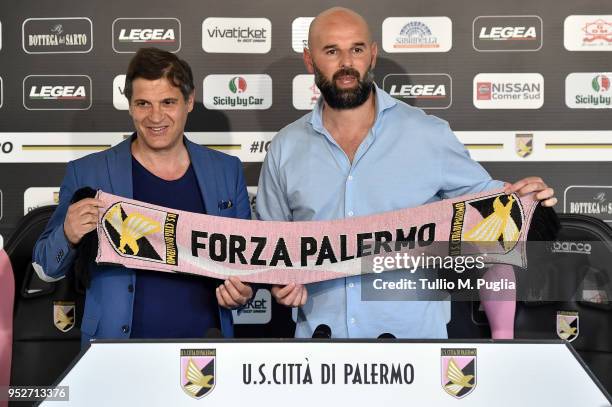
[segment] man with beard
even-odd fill
[[[260,219],[293,221],[328,220],[361,216],[420,205],[443,199],[500,188],[505,184],[500,181],[494,181],[480,165],[472,159],[445,122],[393,98],[374,84],[372,72],[376,62],[378,46],[372,41],[367,23],[359,14],[345,8],[333,8],[323,12],[313,20],[309,32],[309,44],[303,55],[307,70],[315,75],[315,81],[322,95],[313,111],[281,130],[272,142],[261,172],[258,189],[257,210]],[[318,325],[327,324],[335,337],[375,337],[386,332],[402,338],[445,338],[449,314],[447,301],[361,301],[361,278],[357,276],[301,286],[293,284],[271,289],[278,303],[299,308],[295,337],[310,337]],[[517,192],[521,195],[536,191],[545,206],[556,204],[553,192],[539,177],[529,177],[506,187],[506,192]]]

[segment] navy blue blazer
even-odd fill
[[[131,138],[112,148],[68,163],[65,176],[61,186],[59,205],[34,247],[33,266],[40,278],[46,281],[55,281],[64,277],[71,268],[76,253],[65,237],[63,226],[68,207],[75,191],[85,186],[128,198],[133,198]],[[136,284],[136,273],[132,269],[116,266],[99,266],[92,263],[90,267],[91,284],[86,294],[84,314],[81,327],[83,347],[93,338],[106,339],[129,338],[133,312],[134,290],[127,288]],[[184,139],[208,215],[247,219],[252,217],[241,163],[238,158],[198,145],[184,137]],[[224,337],[233,337],[232,315],[230,310],[219,307],[221,330]],[[235,204],[225,209],[219,202],[230,200]]]

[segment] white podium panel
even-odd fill
[[[563,342],[506,341],[470,342],[432,341],[424,342],[392,340],[388,341],[206,341],[188,342],[94,342],[58,384],[69,387],[69,402],[45,402],[44,406],[239,406],[373,406],[377,405],[480,406],[585,406],[601,407],[611,405],[609,397],[596,382],[572,349]]]

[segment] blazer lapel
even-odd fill
[[[205,206],[207,215],[219,215],[218,199],[216,175],[217,171],[214,159],[207,149],[203,148],[189,140],[185,137],[184,139],[199,186]]]
[[[107,155],[107,162],[110,182],[113,194],[133,199],[132,165],[131,143],[136,134],[134,133],[131,137],[125,140],[112,149],[111,153]]]

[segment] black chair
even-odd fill
[[[12,236],[6,242],[5,249],[11,261],[15,279],[15,293],[11,382],[11,386],[51,386],[65,370],[80,351],[80,325],[84,302],[84,293],[77,289],[74,279],[70,276],[55,282],[45,282],[39,278],[32,266],[32,255],[34,244],[42,232],[56,207],[47,206],[33,210],[19,221]]]

